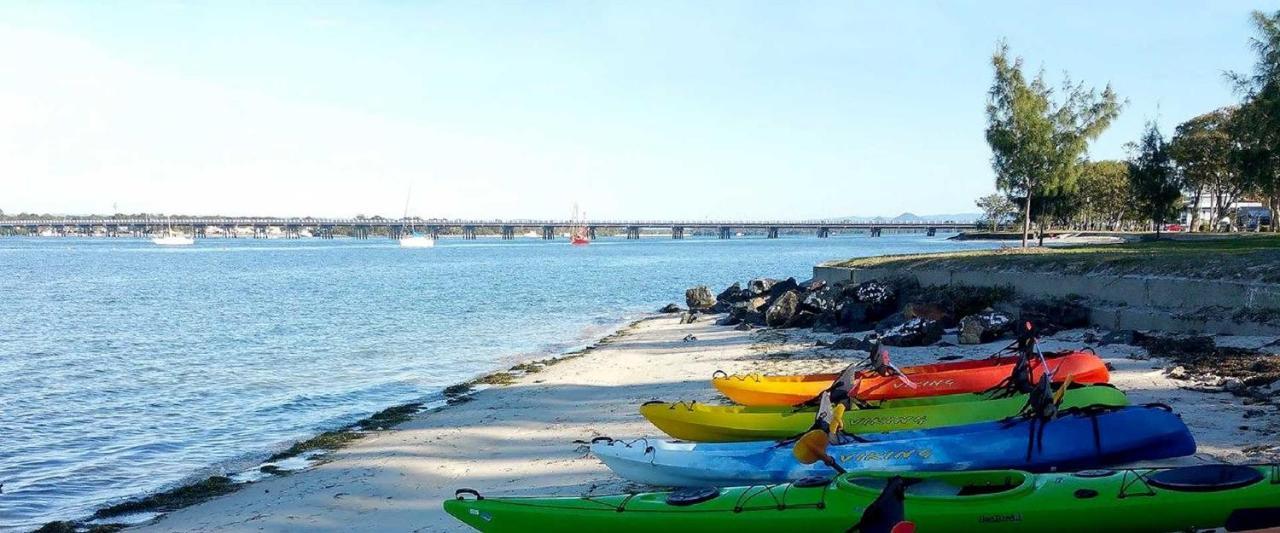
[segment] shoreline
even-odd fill
[[[94,513],[86,517],[48,522],[36,531],[89,531],[93,533],[107,533],[121,529],[144,526],[162,518],[166,514],[240,491],[256,483],[309,470],[326,462],[331,454],[371,435],[389,431],[417,417],[426,416],[469,401],[472,395],[496,386],[504,386],[556,364],[586,355],[613,338],[645,321],[666,316],[660,312],[636,313],[609,323],[584,327],[585,333],[572,341],[550,344],[557,347],[544,352],[544,358],[529,353],[495,360],[496,370],[485,372],[473,378],[443,387],[440,391],[412,401],[391,405],[358,420],[335,428],[319,431],[308,437],[293,441],[287,448],[278,448],[263,460],[233,460],[196,469],[187,479],[176,486],[146,493],[95,509]],[[238,464],[253,464],[231,473],[219,465]],[[217,472],[203,478],[205,472]]]
[[[397,531],[468,531],[444,513],[439,505],[458,488],[471,488],[490,495],[597,495],[641,489],[617,477],[587,452],[582,442],[596,437],[637,438],[661,435],[636,412],[637,405],[652,399],[717,402],[719,395],[706,381],[713,371],[787,373],[827,372],[842,367],[862,352],[824,347],[839,335],[795,329],[757,329],[743,332],[701,316],[693,324],[681,324],[679,315],[649,315],[606,337],[591,348],[512,378],[510,383],[474,391],[456,405],[416,415],[393,429],[374,432],[326,456],[326,460],[306,469],[247,485],[236,492],[174,511],[129,531],[258,531],[262,530]],[[1129,393],[1133,403],[1170,403],[1185,420],[1199,443],[1199,454],[1165,463],[1246,462],[1272,458],[1275,452],[1265,438],[1280,426],[1276,408],[1249,404],[1241,397],[1169,376],[1170,361],[1149,358],[1145,349],[1123,344],[1099,344],[1095,348],[1114,368],[1112,382]],[[973,358],[988,355],[1007,341],[975,345],[895,348],[892,357],[901,365],[934,362],[942,353]],[[1046,349],[1079,348],[1101,333],[1096,329],[1063,331],[1044,339]],[[1240,338],[1237,343],[1266,344],[1274,338]],[[943,340],[955,343],[955,334],[949,332]]]

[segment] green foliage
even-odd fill
[[[1030,81],[1023,75],[1023,58],[1010,59],[1007,45],[1002,42],[993,57],[994,81],[988,94],[986,139],[992,150],[992,164],[998,188],[1023,199],[1023,246],[1030,221],[1035,196],[1044,196],[1050,200],[1041,203],[1041,215],[1045,218],[1060,217],[1074,205],[1066,201],[1074,194],[1089,142],[1101,134],[1119,114],[1120,102],[1108,84],[1101,93],[1066,79],[1057,98],[1045,79],[1043,70]]]
[[[1198,226],[1199,204],[1202,193],[1208,193],[1214,198],[1211,221],[1219,220],[1219,207],[1232,205],[1247,188],[1249,183],[1246,175],[1240,172],[1238,163],[1242,160],[1237,156],[1238,137],[1241,132],[1235,123],[1236,107],[1224,107],[1193,118],[1179,125],[1169,144],[1169,151],[1177,165],[1185,190],[1193,195],[1196,208],[1193,212],[1195,217],[1191,222],[1193,227]]]
[[[975,202],[978,208],[982,210],[986,219],[990,222],[992,232],[996,231],[998,223],[1008,216],[1018,212],[1017,206],[1004,195],[998,194],[991,194],[980,198]]]
[[[1239,144],[1235,157],[1241,177],[1258,193],[1266,197],[1271,213],[1273,231],[1279,229],[1280,207],[1280,158],[1280,11],[1270,14],[1256,11],[1251,14],[1257,35],[1250,40],[1257,57],[1251,74],[1229,73],[1229,77],[1245,95],[1245,100],[1239,111],[1235,131]]]
[[[1155,223],[1158,236],[1164,222],[1175,217],[1181,204],[1181,184],[1173,165],[1167,145],[1155,122],[1149,122],[1142,138],[1137,144],[1129,145],[1133,153],[1128,164],[1129,181],[1135,208],[1143,215]]]
[[[1102,221],[1105,227],[1114,229],[1126,218],[1130,215],[1131,208],[1128,169],[1127,162],[1112,160],[1086,162],[1082,167],[1078,192],[1080,200],[1080,215],[1089,220]]]

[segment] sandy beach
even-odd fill
[[[135,531],[467,531],[441,511],[441,502],[463,486],[488,494],[601,494],[636,489],[613,475],[579,443],[601,435],[624,439],[658,434],[637,412],[637,405],[651,399],[721,401],[707,380],[717,368],[731,372],[813,372],[840,368],[862,352],[832,350],[814,345],[818,339],[835,337],[803,330],[740,330],[712,325],[708,319],[682,326],[674,315],[646,318],[608,337],[584,355],[523,376],[513,384],[475,392],[469,402],[422,414],[395,429],[376,433],[334,453],[313,468],[254,483],[233,494],[167,514]],[[1098,346],[1098,352],[1114,366],[1113,383],[1128,392],[1133,403],[1161,402],[1173,406],[1190,426],[1199,444],[1199,453],[1177,463],[1259,460],[1244,453],[1280,427],[1274,406],[1248,406],[1231,394],[1198,392],[1179,387],[1189,383],[1167,378],[1161,361],[1146,359],[1142,349],[1124,345]],[[1001,348],[1003,341],[986,345],[895,349],[891,354],[899,364],[928,363],[944,353],[978,357]],[[1081,346],[1084,330],[1065,331],[1042,341],[1047,350]],[[1272,339],[1234,338],[1238,344],[1264,344]]]

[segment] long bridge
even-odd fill
[[[298,238],[305,234],[321,238],[332,238],[335,232],[362,239],[381,233],[396,239],[409,231],[419,231],[437,237],[444,233],[460,233],[464,239],[475,239],[478,232],[490,232],[512,240],[518,233],[529,232],[548,240],[555,239],[558,233],[585,226],[591,238],[595,238],[597,230],[604,229],[625,233],[626,239],[638,239],[644,230],[669,230],[672,239],[682,239],[687,232],[704,231],[725,240],[742,230],[764,233],[768,238],[777,238],[782,231],[809,231],[821,238],[829,237],[834,232],[861,232],[877,238],[884,232],[921,232],[932,236],[939,232],[955,232],[975,228],[974,222],[862,222],[835,220],[788,221],[708,220],[589,220],[585,221],[520,219],[514,220],[473,220],[356,218],[144,217],[64,217],[66,218],[0,219],[0,235],[136,236],[142,237],[158,233],[172,227],[188,232],[195,237],[219,236],[229,238],[242,235],[263,238],[270,236]]]

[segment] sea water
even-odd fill
[[[257,461],[297,439],[356,420],[393,404],[438,398],[442,388],[525,359],[547,356],[591,341],[624,323],[672,301],[683,305],[684,288],[707,283],[716,293],[732,282],[762,276],[808,278],[815,263],[835,258],[990,247],[991,243],[962,242],[918,235],[865,236],[708,239],[604,239],[579,248],[562,241],[443,240],[432,249],[401,249],[390,239],[281,240],[207,239],[189,247],[163,248],[141,239],[0,238],[0,530],[26,530],[48,521],[82,518],[101,506]]]

